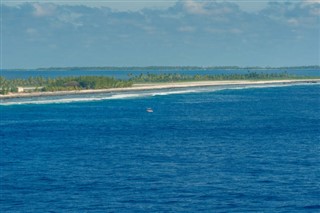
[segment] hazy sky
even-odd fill
[[[137,66],[160,65],[186,65],[209,66],[234,65],[243,66],[275,66],[320,65],[319,57],[320,1],[279,1],[275,2],[261,1],[198,1],[194,0],[176,1],[76,1],[9,1],[3,0],[1,5],[2,27],[1,32],[2,68],[27,68],[73,66]]]
[[[116,10],[124,11],[128,10],[135,11],[140,10],[144,8],[151,8],[164,9],[175,5],[179,1],[175,0],[95,0],[91,1],[85,0],[42,0],[35,1],[15,0],[2,0],[6,5],[15,6],[24,3],[28,2],[30,3],[34,2],[43,3],[53,3],[63,5],[84,5],[90,7],[100,7],[102,6],[109,7]],[[268,3],[268,0],[236,0],[234,1],[228,1],[235,3],[239,5],[241,9],[248,11],[257,11],[262,9],[266,7]],[[198,2],[207,2],[205,1],[198,0]],[[223,3],[223,0],[219,1]]]

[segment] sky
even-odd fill
[[[120,1],[53,1],[43,0],[35,2],[29,1],[1,0],[1,69],[53,67],[117,66],[273,66],[287,66],[320,65],[320,0],[281,1],[206,1],[192,0],[136,1],[132,0]]]

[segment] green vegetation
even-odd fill
[[[36,91],[65,91],[72,90],[95,89],[100,89],[117,88],[128,87],[132,86],[132,81],[127,81],[115,79],[111,77],[99,76],[91,76],[69,77],[48,78],[38,77],[31,77],[27,79],[6,79],[0,75],[0,94],[6,94],[9,92],[17,92],[17,87],[34,87]]]
[[[130,80],[135,83],[169,82],[177,82],[198,81],[208,81],[231,80],[270,80],[293,79],[301,79],[306,78],[308,77],[301,76],[291,75],[285,72],[283,73],[263,73],[249,72],[246,74],[230,74],[208,75],[193,75],[171,74],[141,74],[138,76],[132,77]]]
[[[112,77],[100,76],[90,76],[68,77],[49,78],[37,77],[31,77],[27,79],[6,79],[0,75],[0,94],[6,94],[10,92],[18,92],[18,87],[23,87],[24,89],[33,87],[27,91],[62,91],[75,90],[119,88],[130,87],[135,83],[151,83],[180,82],[203,81],[239,80],[270,80],[293,79],[319,78],[317,77],[311,77],[291,75],[285,72],[283,73],[263,73],[249,72],[246,74],[230,74],[208,75],[189,75],[174,73],[176,74],[141,74],[137,76],[130,74],[131,79],[125,80],[120,80]]]

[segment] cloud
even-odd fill
[[[309,28],[312,29],[319,29],[319,14],[320,4],[306,4],[303,2],[298,3],[270,3],[268,7],[260,12],[262,16],[268,17],[268,19],[273,21],[284,26],[298,27],[301,29]]]
[[[80,19],[82,16],[82,14],[70,11],[70,12],[63,13],[58,16],[59,21],[73,25],[75,27],[79,27],[83,26],[83,24],[80,20]]]
[[[115,11],[106,7],[95,7],[33,3],[28,3],[17,6],[9,6],[3,5],[3,51],[5,55],[4,67],[23,66],[28,63],[30,67],[44,67],[48,65],[61,66],[116,65],[120,66],[160,64],[167,65],[213,65],[212,58],[221,65],[235,64],[240,65],[264,65],[276,66],[274,58],[284,55],[291,55],[283,59],[283,65],[304,61],[306,65],[319,63],[319,3],[296,2],[290,3],[270,3],[264,10],[252,12],[244,11],[235,3],[223,1],[179,1],[175,6],[165,9],[146,9],[138,11]]]
[[[197,29],[195,27],[189,26],[182,26],[178,28],[178,31],[183,32],[193,32]]]
[[[291,18],[287,20],[288,24],[295,26],[299,25],[299,21],[295,18]]]
[[[225,28],[211,28],[209,27],[205,29],[205,31],[213,34],[227,34],[232,35],[241,34],[242,32],[243,31],[237,28],[223,29]]]
[[[32,28],[27,28],[26,31],[26,33],[32,36],[33,35],[37,35],[38,33],[38,31],[36,29]]]
[[[309,4],[307,4],[308,9],[309,8],[311,16],[312,15],[320,16],[320,0],[316,2],[314,0],[313,3]]]
[[[205,3],[201,2],[197,2],[192,0],[186,0],[184,4],[184,9],[185,7],[186,11],[192,14],[198,14],[202,15],[204,14],[208,14],[208,12],[204,7]]]
[[[49,16],[53,15],[56,8],[57,7],[53,4],[47,4],[33,3],[32,5],[34,9],[33,14],[34,16],[38,17]]]
[[[234,3],[223,2],[209,1],[202,1],[186,0],[188,1],[183,1],[183,7],[188,13],[198,15],[220,16],[221,16],[235,12],[239,9],[238,5]]]
[[[308,4],[320,4],[320,0],[303,0],[303,3]]]

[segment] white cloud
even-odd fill
[[[38,33],[38,31],[36,29],[32,28],[27,28],[26,31],[27,34],[31,36],[39,34]]]
[[[207,27],[205,30],[206,32],[214,34],[240,34],[244,32],[240,29],[236,28],[227,29],[221,28],[217,28]]]
[[[246,0],[248,1],[234,1],[234,3],[235,3],[243,10],[247,12],[256,12],[260,11],[265,8],[267,7],[268,3],[268,1],[252,1]]]
[[[194,14],[203,15],[208,14],[208,12],[204,7],[205,3],[201,2],[197,2],[192,0],[187,0],[186,2],[185,0],[184,7],[187,11],[188,12]]]
[[[183,32],[194,32],[195,30],[195,28],[190,26],[182,26],[184,27],[180,27],[179,26],[178,31]]]
[[[83,23],[78,19],[82,17],[82,14],[71,12],[67,12],[69,13],[65,13],[61,15],[60,15],[58,19],[63,22],[71,24],[76,27],[80,27],[83,26]]]
[[[34,9],[33,14],[33,15],[38,17],[49,16],[53,15],[56,8],[56,6],[52,4],[45,4],[33,3],[32,5]]]
[[[306,64],[318,64],[319,48],[319,18],[316,14],[320,4],[303,4],[302,0],[290,3],[279,3],[269,4],[264,10],[257,12],[244,12],[235,2],[217,1],[186,1],[182,0],[173,7],[163,10],[146,10],[135,12],[120,12],[100,7],[94,7],[49,4],[35,3],[12,7],[4,5],[2,9],[5,17],[3,21],[4,36],[8,37],[4,51],[9,53],[6,67],[38,66],[50,66],[53,62],[42,62],[46,59],[51,58],[57,66],[74,65],[86,65],[88,57],[92,58],[91,64],[97,65],[106,63],[106,57],[116,65],[134,65],[140,62],[141,58],[146,58],[145,65],[158,63],[165,64],[185,63],[179,57],[186,56],[186,64],[200,63],[205,65],[212,63],[212,55],[217,56],[216,60],[226,64],[232,62],[241,66],[247,63],[269,63],[272,67],[274,59],[281,58],[281,63],[295,63],[299,60]],[[60,55],[61,51],[66,55],[78,56],[68,60]],[[28,60],[24,60],[29,51],[35,51],[39,54],[32,54]],[[239,57],[239,49],[247,49],[245,56]],[[39,60],[40,52],[44,60]],[[9,51],[16,48],[22,51]],[[136,52],[143,47],[145,51]],[[285,58],[288,53],[288,48],[291,55]],[[273,51],[276,45],[278,51]],[[292,46],[297,49],[291,51]],[[173,51],[166,51],[169,47]],[[53,51],[56,47],[58,51]],[[243,58],[247,62],[242,62]]]
[[[308,4],[320,4],[320,0],[304,0],[303,3]]]
[[[120,1],[116,0],[96,0],[92,1],[88,0],[1,0],[1,3],[3,3],[10,6],[15,6],[20,5],[24,3],[34,3],[36,2],[42,4],[49,3],[51,4],[62,5],[80,6],[79,5],[90,7],[93,8],[108,7],[115,10],[120,11],[138,11],[145,8],[162,9],[166,9],[172,6],[174,6],[177,1],[177,0],[152,1],[154,0],[147,1],[145,0],[140,1],[124,0]]]
[[[305,6],[311,7],[310,10],[310,15],[320,16],[320,0],[306,0],[303,2]]]
[[[288,24],[290,25],[295,26],[299,25],[299,21],[295,18],[291,18],[287,20]]]
[[[216,16],[224,16],[232,13],[238,10],[238,5],[233,3],[214,1],[200,1],[188,0],[184,2],[183,6],[187,13],[199,15]]]
[[[315,8],[310,11],[311,15],[320,16],[320,9]]]

